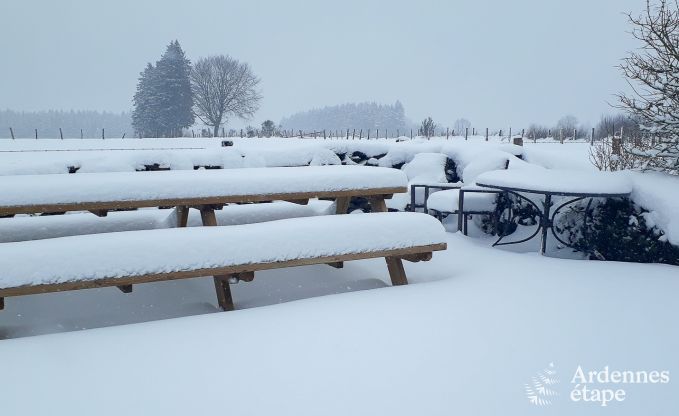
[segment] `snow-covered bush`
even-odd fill
[[[649,212],[627,198],[597,200],[595,208],[589,207],[592,211],[592,217],[584,221],[587,204],[579,204],[569,210],[557,221],[556,228],[576,250],[585,253],[592,259],[648,263],[663,263],[679,265],[679,248],[669,243],[663,231],[656,227],[650,225],[647,220]]]
[[[536,225],[539,218],[539,212],[537,212],[534,206],[522,199],[510,194],[499,193],[497,197],[494,214],[483,216],[480,221],[480,228],[487,234],[499,236],[504,235],[506,236],[514,233],[519,225],[526,226],[531,226]]]

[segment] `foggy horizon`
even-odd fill
[[[137,80],[146,63],[158,60],[171,40],[178,39],[191,62],[200,57],[225,53],[249,64],[261,79],[262,104],[252,121],[230,120],[226,127],[236,128],[270,119],[276,122],[297,112],[347,103],[372,102],[390,104],[401,100],[409,119],[416,123],[429,115],[441,126],[451,126],[457,118],[468,118],[475,127],[525,127],[534,122],[551,125],[564,115],[573,114],[582,122],[594,124],[602,113],[614,113],[615,94],[627,88],[616,66],[629,50],[636,48],[624,12],[640,13],[643,1],[602,1],[595,4],[581,0],[554,4],[537,1],[503,2],[499,1],[471,4],[430,1],[417,4],[406,2],[359,2],[354,0],[340,3],[268,2],[241,3],[204,1],[190,5],[179,2],[162,2],[94,4],[85,1],[4,3],[0,7],[5,22],[0,29],[0,44],[7,59],[0,69],[0,108],[19,111],[64,110],[130,111]]]

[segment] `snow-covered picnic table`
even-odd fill
[[[507,194],[511,194],[533,206],[539,218],[538,226],[533,234],[519,241],[503,242],[504,235],[500,236],[494,245],[518,244],[529,240],[541,233],[541,244],[540,253],[545,254],[547,235],[549,229],[559,242],[567,246],[570,245],[558,236],[553,227],[554,219],[559,211],[572,204],[586,198],[606,198],[625,197],[630,195],[632,191],[632,184],[627,176],[613,173],[560,170],[536,169],[515,169],[491,171],[479,175],[476,180],[477,186],[500,190]],[[544,197],[541,208],[530,199],[520,193],[536,194]],[[567,197],[552,211],[555,197]]]
[[[77,211],[91,211],[103,216],[107,210],[165,206],[188,207],[277,200],[283,200],[304,202],[310,198],[330,198],[338,200],[338,205],[348,205],[348,199],[355,196],[383,198],[395,193],[406,192],[407,179],[404,173],[396,169],[356,166],[320,166],[314,167],[257,168],[239,169],[183,171],[92,173],[7,176],[0,183],[0,215]]]
[[[89,211],[102,216],[112,209],[174,206],[177,210],[177,229],[135,231],[57,238],[1,244],[0,251],[9,264],[0,271],[0,309],[4,308],[4,297],[97,287],[116,286],[125,293],[131,292],[133,284],[198,277],[212,274],[220,307],[226,311],[234,308],[229,287],[230,282],[253,280],[255,271],[312,264],[326,264],[340,269],[345,261],[381,257],[385,258],[393,285],[408,284],[402,261],[429,261],[433,251],[445,250],[444,230],[438,222],[424,214],[386,214],[387,208],[384,200],[393,194],[406,191],[407,177],[402,171],[388,168],[353,166],[320,166],[313,167],[114,173],[37,175],[10,177],[0,182],[0,215],[76,211]],[[335,199],[337,214],[346,214],[351,197],[367,197],[374,211],[383,213],[366,216],[336,215],[314,218],[286,219],[264,223],[218,228],[215,211],[226,204],[281,200],[304,204],[311,198]],[[189,208],[199,209],[204,229],[186,229]],[[31,253],[39,252],[53,259],[36,263],[31,261]],[[356,241],[355,228],[371,236]],[[45,266],[39,269],[29,269],[32,264]],[[69,253],[79,253],[75,259]]]

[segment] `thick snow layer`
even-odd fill
[[[542,166],[551,169],[561,169],[591,171],[597,170],[589,159],[589,153],[590,145],[586,142],[569,142],[564,144],[556,143],[531,143],[529,142],[524,145],[524,160],[530,163]]]
[[[26,216],[0,219],[0,243],[42,239],[88,234],[169,228],[176,227],[177,221],[175,210],[160,209],[144,209],[135,211],[110,212],[106,217],[98,217],[89,213],[74,213],[65,215],[45,216]],[[334,203],[330,201],[311,200],[306,206],[282,201],[259,204],[228,205],[215,212],[218,225],[235,225],[271,221],[280,219],[333,214],[334,210]],[[202,225],[199,211],[192,209],[189,212],[188,226],[193,227]]]
[[[428,209],[433,209],[442,212],[453,212],[458,210],[459,204],[459,196],[460,194],[458,189],[452,189],[436,192],[430,195],[427,201],[427,205]],[[492,211],[497,197],[497,193],[489,193],[465,192],[464,197],[464,211]]]
[[[521,155],[522,147],[509,144],[501,144],[490,142],[461,142],[448,144],[442,148],[442,152],[446,154],[454,160],[457,165],[457,171],[464,183],[472,184],[479,174],[492,170],[503,169],[506,167],[508,162],[513,163],[520,160],[515,157]]]
[[[508,187],[541,192],[552,192],[582,194],[588,193],[593,194],[623,194],[632,192],[632,183],[627,175],[621,174],[598,172],[589,172],[562,170],[536,169],[510,169],[508,170],[500,170],[483,173],[477,177],[476,182],[480,185],[486,185],[500,187]]]
[[[665,265],[563,260],[484,247],[472,239],[450,234],[448,251],[435,253],[431,262],[405,265],[411,285],[390,288],[384,260],[378,259],[347,263],[343,270],[314,266],[264,272],[251,283],[232,286],[238,307],[253,306],[321,294],[332,295],[264,307],[215,314],[213,280],[202,279],[141,285],[129,296],[107,289],[11,298],[0,316],[3,330],[14,331],[25,328],[36,315],[45,314],[45,326],[60,317],[64,327],[97,319],[104,325],[131,310],[144,317],[154,313],[160,318],[172,308],[203,315],[44,336],[0,341],[2,414],[23,416],[62,415],[203,415],[217,413],[260,415],[479,415],[669,415],[677,413],[675,375],[679,373],[679,335],[675,329],[679,303],[677,268]],[[586,371],[617,370],[670,370],[670,384],[589,385],[596,388],[624,388],[627,400],[602,408],[599,403],[569,401],[570,381],[578,365]],[[552,361],[561,382],[555,387],[560,393],[550,406],[536,407],[527,400],[523,386]],[[383,287],[378,290],[359,291],[366,287]]]
[[[261,146],[246,146],[238,147],[237,150],[241,151],[244,157],[244,166],[249,167],[274,167],[297,166],[303,166],[311,164],[315,165],[340,164],[341,162],[337,156],[330,150],[323,147],[315,143],[307,144],[289,144],[285,146],[259,145]]]
[[[61,140],[51,139],[34,139],[0,140],[0,152],[5,151],[64,151],[127,149],[201,149],[221,146],[221,140],[230,140],[232,139],[210,138],[146,138],[142,139],[127,137],[126,139],[114,138],[108,138],[103,140],[100,138],[70,139]]]
[[[665,174],[650,172],[643,173],[635,172],[631,172],[630,176],[634,186],[634,190],[631,196],[632,200],[645,209],[650,211],[645,217],[647,224],[652,227],[657,227],[665,233],[667,239],[671,244],[679,246],[679,178]]]
[[[379,166],[389,167],[410,162],[419,153],[426,153],[439,152],[442,146],[440,143],[432,142],[406,142],[402,143],[396,143],[392,145],[387,154],[379,160]]]
[[[418,213],[375,213],[362,215],[335,215],[305,218],[295,218],[262,223],[221,227],[204,227],[122,232],[103,235],[88,235],[0,244],[0,258],[4,259],[0,277],[0,288],[141,275],[262,263],[282,262],[302,258],[312,258],[351,254],[445,243],[445,232],[442,225],[433,217]],[[34,261],[36,253],[40,253],[40,261]]]
[[[417,153],[412,160],[402,167],[408,178],[410,184],[419,184],[446,183],[445,167],[447,159],[446,155],[439,153]]]
[[[388,208],[400,210],[404,210],[411,201],[411,189],[410,185],[417,184],[433,185],[440,184],[448,185],[445,171],[445,167],[447,160],[447,156],[440,153],[416,153],[413,158],[401,168],[408,175],[409,185],[406,193],[396,194],[391,199],[387,201]],[[422,189],[417,189],[416,203],[421,205],[424,201],[424,194]]]
[[[70,169],[77,169],[78,173],[95,172],[120,172],[140,170],[144,170],[146,166],[157,165],[162,168],[177,170],[191,170],[198,166],[209,166],[227,168],[239,168],[244,166],[244,160],[241,152],[230,147],[200,150],[194,149],[160,149],[152,150],[118,149],[74,151],[50,151],[0,152],[0,175],[18,175],[68,173]]]
[[[227,195],[262,195],[286,193],[325,192],[379,188],[406,187],[407,183],[406,175],[402,171],[385,168],[354,166],[319,166],[321,167],[267,168],[185,171],[139,172],[124,172],[60,175],[26,175],[13,177],[9,180],[0,181],[0,206],[35,205],[52,205],[77,202],[122,201],[186,198],[215,197]]]
[[[0,152],[0,175],[16,175],[39,174],[68,173],[69,168],[78,168],[78,173],[93,172],[120,172],[142,170],[147,166],[156,164],[160,167],[175,170],[191,170],[198,166],[208,166],[229,169],[245,167],[278,167],[341,164],[339,158],[329,149],[316,145],[292,145],[283,147],[261,146],[254,148],[214,148],[201,150],[191,149],[171,149],[149,150],[115,149],[92,151],[50,151]]]

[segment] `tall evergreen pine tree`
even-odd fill
[[[165,52],[155,66],[149,63],[146,68],[141,74],[133,100],[134,104],[134,110],[132,115],[133,125],[137,133],[146,136],[175,137],[181,135],[182,129],[190,126],[194,123],[193,106],[193,100],[189,77],[191,66],[178,41],[175,40],[168,45]]]

